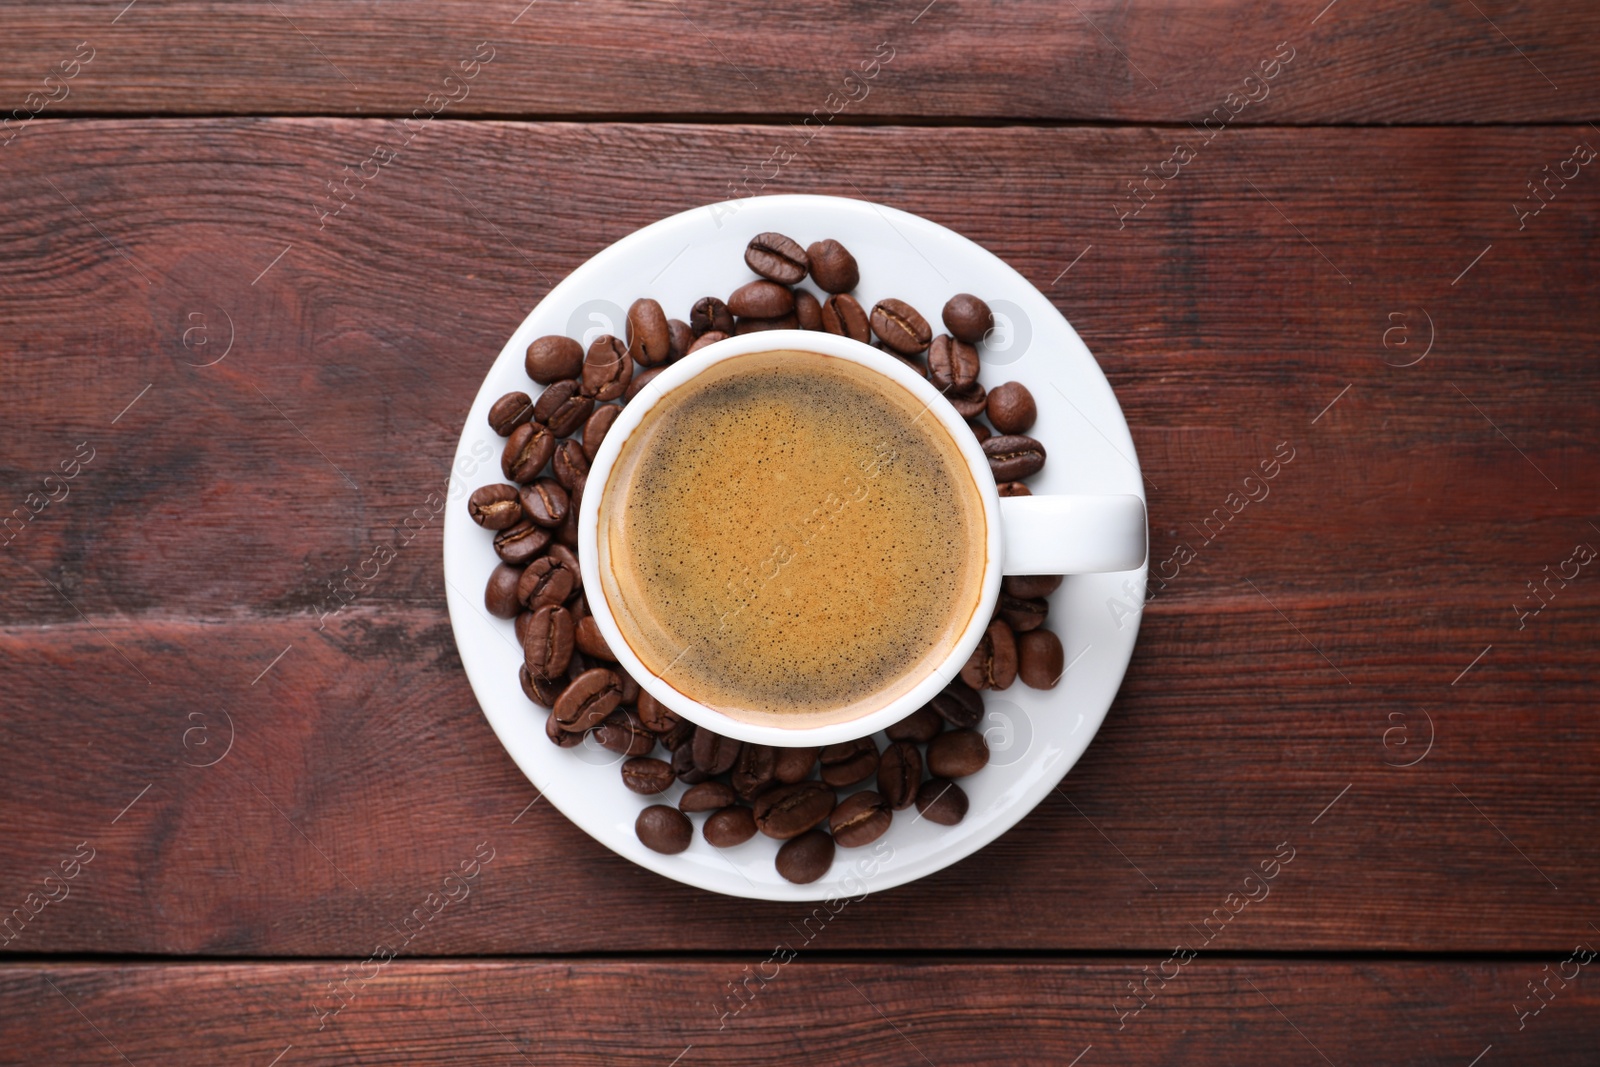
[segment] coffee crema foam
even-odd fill
[[[729,358],[673,391],[648,412],[622,449],[598,506],[602,592],[629,646],[650,671],[699,702],[746,722],[801,728],[858,718],[892,702],[948,656],[980,603],[986,562],[987,520],[971,470],[945,428],[908,389],[852,361],[801,351],[774,351]]]

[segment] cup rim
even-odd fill
[[[1003,565],[999,497],[984,452],[962,417],[932,384],[893,357],[862,342],[834,334],[797,330],[771,330],[722,339],[669,365],[626,404],[609,429],[592,463],[578,518],[578,558],[590,611],[618,664],[656,699],[689,721],[740,741],[784,747],[827,745],[870,735],[900,720],[927,703],[955,679],[981,639],[998,600]],[[699,702],[648,670],[623,638],[600,581],[598,513],[605,488],[623,446],[649,412],[670,393],[717,364],[739,356],[788,349],[845,359],[883,374],[918,397],[939,420],[966,461],[981,499],[986,525],[984,572],[978,606],[949,653],[910,689],[879,709],[846,721],[805,727],[785,727],[742,721]]]

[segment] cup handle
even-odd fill
[[[1002,548],[1002,573],[1006,575],[1042,575],[1081,574],[1130,570],[1143,565],[1147,552],[1147,522],[1144,501],[1135,495],[1054,495],[999,498]]]

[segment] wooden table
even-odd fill
[[[1590,3],[1197,0],[1181,5],[981,0],[887,5],[514,0],[0,4],[0,182],[0,416],[4,422],[0,778],[0,1061],[7,1063],[908,1063],[1593,1064],[1600,1039],[1600,735],[1594,691],[1600,622],[1599,168],[1600,10]],[[735,194],[798,191],[868,197],[928,216],[994,249],[1051,297],[1081,333],[1120,395],[1148,478],[1156,593],[1120,698],[1064,787],[990,848],[932,878],[852,903],[799,942],[810,908],[731,902],[631,867],[539,803],[479,714],[450,637],[433,512],[465,411],[494,352],[549,286],[606,244],[668,213]],[[462,861],[488,852],[479,877],[392,960],[373,955]],[[340,614],[324,618],[330,588],[382,547],[395,555]],[[1264,498],[1234,509],[1244,477],[1284,442],[1296,454]],[[763,983],[775,944],[798,942],[799,954]]]

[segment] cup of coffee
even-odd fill
[[[613,655],[649,694],[691,722],[743,741],[782,746],[824,745],[872,734],[920,708],[956,678],[993,616],[1003,576],[1087,573],[1137,568],[1147,555],[1143,500],[1133,495],[999,497],[987,458],[964,420],[932,384],[893,357],[845,336],[779,329],[717,341],[665,368],[616,418],[591,464],[578,521],[580,565],[590,611]]]

